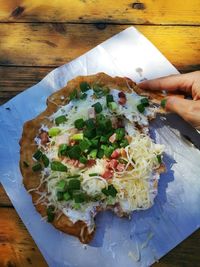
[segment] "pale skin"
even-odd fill
[[[152,90],[165,90],[170,92],[179,90],[192,97],[192,100],[180,98],[175,96],[166,97],[166,102],[165,109],[170,112],[174,112],[181,116],[185,120],[198,130],[200,130],[200,71],[196,71],[190,73],[184,74],[172,75],[152,80],[149,80],[139,83],[139,87],[143,89]]]

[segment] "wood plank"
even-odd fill
[[[27,231],[24,225],[16,213],[14,209],[8,208],[0,208],[0,267],[20,267],[35,266],[39,267],[43,266],[43,267],[47,266],[47,265],[32,238]]]
[[[195,0],[191,1],[187,0],[184,1],[180,0],[175,1],[171,0],[168,1],[164,0],[156,1],[152,0],[134,1],[127,0],[115,1],[113,5],[113,0],[103,0],[99,1],[91,0],[63,0],[51,1],[29,0],[0,0],[0,21],[5,22],[10,21],[31,22],[35,21],[50,22],[52,21],[57,22],[73,22],[77,23],[100,22],[107,22],[129,24],[133,23],[136,24],[178,24],[199,25],[200,23],[199,16],[200,18],[199,0]]]
[[[0,208],[0,256],[0,267],[22,267],[31,266],[43,267],[47,266],[42,256],[36,246],[34,242],[20,219],[14,209],[8,208]],[[200,246],[200,229],[192,235],[172,251],[162,258],[159,263],[154,264],[153,267],[167,267],[190,266],[197,267],[200,260],[199,248]]]
[[[12,207],[12,204],[3,187],[0,182],[0,207]]]
[[[2,23],[0,29],[0,65],[7,66],[5,65],[45,66],[54,67],[68,62],[84,53],[103,41],[124,29],[128,26],[125,25],[108,25],[103,29],[97,29],[96,25],[86,24],[81,25],[77,24],[72,24],[30,23],[31,24],[17,23]],[[186,26],[138,26],[137,28],[158,47],[163,54],[178,68],[183,70],[188,69],[198,69],[200,66],[200,27]]]

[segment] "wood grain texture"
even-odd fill
[[[77,24],[72,24],[32,23],[28,24],[10,23],[12,24],[2,23],[0,29],[0,65],[7,66],[7,65],[30,66],[50,66],[54,67],[68,62],[84,53],[103,41],[124,29],[128,27],[125,25],[108,25],[104,30],[97,29],[96,25],[86,24],[81,25]],[[184,26],[136,26],[159,50],[179,69],[196,69],[200,68],[200,27]]]
[[[0,182],[0,208],[3,207],[12,207],[12,204],[3,187]]]
[[[34,21],[51,22],[72,22],[76,23],[107,22],[129,24],[133,23],[136,24],[175,24],[200,25],[200,17],[199,0],[185,1],[179,0],[161,0],[157,1],[153,0],[134,1],[126,0],[118,0],[113,2],[113,0],[66,0],[48,1],[32,0],[0,0],[0,21],[4,22],[11,21],[30,22]]]
[[[0,266],[3,267],[30,267],[28,266],[46,267],[47,265],[21,220],[18,216],[15,210],[11,208],[0,208]],[[172,251],[162,258],[159,262],[154,264],[153,267],[197,267],[200,260],[198,251],[198,247],[200,247],[200,229],[192,235],[178,246]]]
[[[24,267],[33,266],[42,267],[46,267],[47,265],[36,245],[27,231],[24,225],[18,216],[14,209],[8,208],[0,208],[0,267]]]

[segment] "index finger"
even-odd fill
[[[189,79],[188,74],[180,74],[176,75],[172,75],[155,79],[151,80],[147,80],[140,83],[138,85],[140,88],[148,90],[162,90],[171,91],[180,90],[185,92],[188,93],[191,91],[191,79]]]

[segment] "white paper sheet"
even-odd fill
[[[74,237],[64,234],[55,229],[49,224],[41,220],[41,216],[36,212],[29,195],[24,189],[18,163],[19,159],[19,141],[22,131],[22,126],[25,121],[33,118],[45,109],[46,98],[53,92],[61,88],[71,79],[79,75],[93,74],[102,71],[112,76],[128,76],[137,82],[145,78],[147,79],[179,73],[160,52],[140,33],[135,28],[130,27],[101,44],[75,60],[56,69],[47,75],[41,82],[25,91],[0,107],[0,179],[15,208],[50,266],[55,267],[88,267],[113,266],[117,267],[126,266],[145,267],[150,265],[164,255],[200,226],[200,211],[199,207],[200,199],[200,152],[184,139],[176,128],[182,128],[183,131],[199,140],[198,134],[190,127],[175,116],[169,116],[166,121],[159,117],[151,126],[151,135],[159,142],[165,144],[167,149],[164,158],[168,171],[162,175],[159,185],[159,193],[154,205],[151,209],[134,213],[132,220],[117,217],[110,212],[104,212],[98,215],[96,219],[97,229],[95,237],[91,244],[84,246]]]

